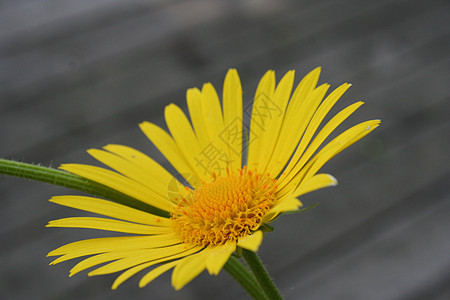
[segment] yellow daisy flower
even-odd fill
[[[141,123],[140,128],[181,175],[178,179],[148,156],[127,146],[107,145],[103,150],[91,149],[88,153],[115,171],[89,165],[73,164],[61,165],[62,169],[102,184],[167,213],[165,217],[102,199],[82,196],[55,196],[49,201],[62,205],[102,215],[110,218],[86,217],[65,218],[49,222],[48,227],[90,228],[125,233],[129,235],[84,240],[65,245],[49,253],[49,256],[59,256],[51,265],[76,258],[88,256],[72,268],[70,276],[88,268],[97,267],[88,274],[95,275],[122,272],[114,282],[113,289],[138,272],[154,267],[142,277],[139,285],[143,287],[163,273],[173,268],[172,285],[179,290],[205,269],[211,274],[217,275],[237,247],[257,251],[263,239],[262,226],[284,212],[299,210],[302,205],[298,197],[313,190],[337,184],[336,179],[330,175],[317,173],[328,160],[369,133],[379,125],[379,120],[366,121],[350,128],[325,145],[324,140],[364,102],[357,102],[343,109],[318,130],[326,115],[351,84],[343,84],[325,97],[329,84],[317,85],[321,68],[316,68],[307,75],[293,91],[294,71],[290,71],[276,84],[274,71],[268,71],[262,78],[257,88],[251,112],[243,107],[241,83],[237,71],[231,68],[226,76],[223,89],[222,105],[214,88],[209,82],[200,90],[196,88],[187,90],[187,102],[191,122],[178,106],[171,104],[165,108],[165,118],[170,134],[150,122]],[[243,125],[244,113],[250,116],[250,126]]]

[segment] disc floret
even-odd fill
[[[260,227],[264,216],[276,203],[276,180],[267,175],[248,170],[244,168],[236,172],[227,172],[226,177],[215,176],[213,182],[203,182],[201,187],[193,190],[189,190],[188,195],[182,198],[172,215],[174,231],[179,234],[183,242],[203,246],[215,246],[234,241],[242,237],[249,235]]]

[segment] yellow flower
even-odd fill
[[[192,125],[180,108],[172,103],[165,108],[165,119],[171,135],[152,123],[144,122],[140,124],[141,129],[167,159],[181,176],[175,177],[151,158],[133,148],[117,145],[106,145],[103,150],[90,149],[89,154],[115,171],[89,165],[71,164],[61,165],[62,169],[100,183],[168,213],[169,217],[163,217],[102,199],[80,196],[54,196],[50,201],[62,205],[102,215],[110,218],[86,217],[65,218],[49,222],[48,227],[90,228],[125,233],[129,235],[78,241],[61,247],[49,253],[49,256],[59,256],[52,264],[80,257],[89,256],[72,268],[70,276],[88,268],[96,266],[89,276],[123,271],[112,286],[113,290],[137,272],[154,267],[142,277],[139,286],[144,286],[163,273],[173,268],[172,283],[175,289],[180,289],[205,269],[211,274],[217,275],[237,246],[256,252],[263,239],[262,226],[284,212],[297,210],[303,204],[296,198],[311,191],[336,184],[336,179],[329,174],[316,174],[328,160],[375,129],[381,122],[374,120],[361,123],[345,131],[324,146],[325,139],[363,103],[357,102],[345,108],[320,127],[326,115],[351,84],[343,84],[325,97],[329,84],[317,85],[321,68],[316,68],[307,75],[293,91],[294,71],[289,71],[276,86],[274,71],[268,71],[259,82],[251,110],[243,108],[241,84],[237,71],[231,68],[224,81],[222,105],[213,86],[207,82],[201,90],[195,88],[187,90],[187,104]],[[249,126],[244,126],[244,117],[247,113],[251,120]]]

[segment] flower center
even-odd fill
[[[217,177],[210,183],[203,182],[201,187],[190,191],[187,197],[182,198],[172,215],[173,226],[184,242],[202,246],[215,245],[221,245],[247,235],[258,229],[261,224],[263,216],[276,204],[276,180],[271,178],[267,175],[259,174],[248,170],[245,168],[234,173],[230,173],[225,177]]]

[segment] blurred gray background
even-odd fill
[[[358,100],[367,102],[345,126],[373,118],[382,118],[382,127],[328,163],[322,171],[336,175],[340,184],[302,197],[306,206],[319,202],[318,206],[304,213],[282,217],[274,223],[275,232],[266,236],[259,253],[287,299],[450,299],[450,196],[449,131],[450,1],[379,0],[231,1],[94,0],[90,1],[53,0],[1,0],[0,5],[0,157],[55,166],[68,162],[95,163],[84,151],[111,143],[129,145],[150,154],[167,167],[166,162],[139,130],[138,123],[147,119],[163,126],[163,106],[173,102],[185,108],[185,89],[211,81],[220,92],[228,67],[238,68],[243,84],[245,102],[250,103],[259,79],[267,69],[275,69],[278,79],[289,69],[297,70],[297,81],[317,65],[324,67],[320,83],[329,82],[334,88],[347,81],[354,85],[339,102],[334,112]],[[50,267],[46,254],[62,244],[103,234],[87,230],[43,228],[48,221],[59,217],[85,215],[77,211],[48,203],[50,196],[74,193],[60,187],[2,176],[0,180],[0,299],[250,299],[224,270],[215,278],[204,273],[179,292],[172,290],[168,273],[141,290],[137,285],[140,276],[135,276],[116,291],[109,290],[116,275],[87,278],[86,272],[67,278],[73,261]]]

